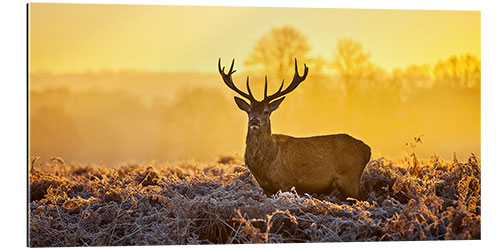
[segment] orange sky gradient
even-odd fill
[[[432,64],[451,55],[469,53],[480,58],[480,11],[378,10],[344,9],[235,7],[212,7],[137,5],[49,4],[33,3],[29,5],[30,17],[30,72],[48,71],[55,73],[108,69],[112,70],[131,69],[153,71],[215,72],[216,60],[220,57],[226,60],[233,58],[243,61],[250,54],[255,42],[272,28],[287,25],[295,27],[307,37],[312,49],[310,56],[323,56],[328,62],[332,59],[337,40],[344,37],[350,37],[362,43],[364,48],[371,53],[372,61],[389,71],[397,67],[405,67],[412,64]],[[242,64],[240,70],[246,70]]]
[[[211,161],[222,155],[244,155],[247,117],[234,103],[234,93],[223,84],[217,70],[218,57],[227,68],[232,58],[236,58],[234,81],[241,88],[248,73],[253,93],[260,97],[263,93],[264,74],[270,75],[269,86],[272,92],[278,88],[279,81],[273,72],[252,72],[252,66],[244,65],[258,41],[273,29],[288,26],[298,30],[306,38],[311,51],[297,60],[311,68],[307,81],[289,95],[272,117],[272,132],[299,137],[341,133],[346,133],[372,146],[372,157],[398,157],[407,155],[414,150],[406,144],[416,136],[424,135],[415,152],[419,157],[428,158],[436,154],[450,160],[456,156],[465,161],[472,153],[481,157],[481,13],[477,11],[389,10],[347,9],[234,7],[196,7],[190,6],[59,4],[29,3],[30,133],[30,154],[47,159],[57,155],[68,161],[119,163],[123,161],[177,161],[184,160]],[[371,55],[363,70],[355,74],[359,81],[350,85],[349,92],[341,72],[320,64],[316,57],[321,56],[327,66],[333,65],[339,39],[350,38]],[[284,77],[289,81],[294,71],[290,70]]]

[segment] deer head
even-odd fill
[[[251,103],[248,103],[244,100],[238,97],[234,97],[236,103],[239,108],[247,113],[248,117],[248,125],[249,131],[257,132],[260,131],[270,131],[270,116],[272,112],[276,110],[284,99],[284,96],[294,90],[303,81],[304,81],[308,73],[308,67],[304,63],[304,72],[302,76],[299,75],[297,65],[297,61],[295,57],[295,73],[292,81],[288,87],[284,90],[282,90],[284,86],[284,79],[278,91],[271,95],[267,96],[267,90],[268,84],[267,79],[267,75],[265,76],[264,99],[260,101],[257,101],[252,94],[249,84],[249,78],[247,75],[246,85],[248,93],[246,93],[238,89],[233,82],[232,75],[237,70],[233,70],[234,62],[233,58],[231,65],[227,74],[225,72],[225,67],[221,68],[221,61],[219,57],[218,67],[219,65],[219,71],[226,85],[241,96],[247,99]]]

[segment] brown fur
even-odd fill
[[[288,191],[293,187],[300,193],[307,193],[328,194],[335,189],[339,189],[346,196],[362,199],[359,190],[361,177],[365,167],[371,156],[371,148],[359,140],[345,134],[328,135],[304,138],[297,138],[289,136],[276,134],[271,135],[270,129],[264,132],[248,130],[245,156],[245,162],[266,194],[273,194],[279,190]]]

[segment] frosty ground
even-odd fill
[[[473,155],[465,162],[442,160],[438,155],[426,160],[419,160],[413,155],[399,160],[380,158],[371,160],[366,168],[362,178],[361,190],[367,199],[363,201],[344,199],[337,190],[328,195],[300,195],[294,192],[280,192],[270,197],[265,196],[241,158],[229,156],[221,157],[217,162],[209,163],[190,162],[170,164],[154,162],[150,164],[125,164],[116,168],[99,165],[68,164],[62,159],[55,157],[46,162],[35,157],[31,161],[29,179],[29,245],[33,247],[132,245],[268,243],[301,242],[384,241],[480,239],[481,204],[480,187],[480,161]]]

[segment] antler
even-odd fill
[[[246,86],[248,91],[248,94],[238,89],[233,82],[232,78],[232,74],[236,72],[236,70],[233,70],[234,63],[235,59],[232,60],[231,66],[228,73],[227,74],[223,71],[225,71],[225,67],[224,66],[221,70],[221,59],[219,58],[218,64],[219,72],[221,75],[225,84],[231,89],[236,92],[243,97],[246,98],[252,102],[256,102],[256,100],[253,95],[250,89],[249,82],[249,77],[247,76]]]
[[[265,78],[264,99],[263,101],[269,102],[287,94],[294,90],[303,81],[304,81],[308,73],[308,68],[304,62],[304,72],[302,76],[299,75],[298,70],[297,64],[297,60],[295,57],[295,73],[292,81],[288,87],[283,91],[281,91],[284,85],[284,80],[283,80],[281,85],[277,92],[269,96],[267,96],[267,75]]]

